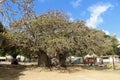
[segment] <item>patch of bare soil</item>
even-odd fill
[[[120,73],[117,73],[113,71],[97,70],[92,70],[86,69],[82,67],[78,66],[74,66],[74,67],[72,66],[68,67],[67,70],[62,69],[60,70],[55,69],[57,68],[50,69],[52,70],[48,69],[42,68],[32,65],[25,65],[27,66],[21,65],[13,65],[7,64],[4,64],[0,65],[0,80],[50,80],[48,79],[53,80],[120,80]]]
[[[50,80],[48,79],[55,80],[120,80],[120,75],[115,73],[107,72],[103,71],[89,70],[83,69],[79,67],[70,67],[72,68],[68,68],[68,70],[55,70],[55,69],[51,71],[49,69],[45,70],[47,69],[35,68],[27,69],[21,73],[25,75],[23,75],[19,76],[19,80]]]

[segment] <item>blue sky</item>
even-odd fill
[[[43,13],[48,10],[61,10],[68,14],[70,16],[70,20],[82,20],[86,21],[86,25],[90,27],[95,28],[102,30],[108,34],[112,35],[115,34],[119,39],[120,37],[120,0],[36,0],[36,8],[37,14],[39,14]]]

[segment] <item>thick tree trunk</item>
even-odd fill
[[[46,67],[50,68],[51,66],[51,61],[47,54],[43,51],[40,51],[38,54],[38,66],[42,67]]]
[[[115,66],[114,55],[112,55],[112,58],[113,70],[115,70]]]
[[[41,64],[40,56],[38,56],[38,66],[42,65]]]
[[[11,64],[16,65],[18,65],[18,60],[16,59],[17,55],[15,54],[13,54],[12,57],[14,59],[11,60]]]
[[[62,54],[59,54],[59,61],[60,67],[62,67],[67,68],[66,63],[66,55]]]

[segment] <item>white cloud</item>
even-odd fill
[[[120,44],[120,38],[117,37],[117,39],[119,43]],[[117,47],[120,47],[120,45],[119,46]]]
[[[68,12],[67,11],[67,15],[69,16],[69,21],[73,22],[74,20],[73,16],[72,18],[72,13]]]
[[[70,4],[75,8],[80,6],[80,5],[82,1],[83,0],[73,0]]]
[[[70,16],[69,21],[73,22],[74,20],[75,19],[71,17]]]
[[[110,32],[106,30],[101,30],[104,32],[106,33],[104,34],[110,35]]]
[[[120,40],[120,38],[116,38],[118,39],[119,42]]]
[[[87,19],[86,24],[86,26],[93,28],[96,28],[99,24],[103,22],[103,20],[101,16],[101,14],[108,10],[108,9],[112,7],[112,5],[110,4],[103,4],[101,5],[100,3],[99,5],[95,5],[88,8],[88,10],[89,10],[91,14],[90,13],[90,17],[91,18]]]

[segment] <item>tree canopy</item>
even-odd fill
[[[60,54],[67,55],[70,53],[74,55],[84,56],[87,54],[89,54],[94,53],[98,55],[102,55],[109,54],[111,50],[115,50],[117,49],[113,47],[117,47],[118,43],[117,38],[106,34],[101,30],[93,29],[94,28],[89,28],[86,26],[84,21],[80,20],[71,22],[70,20],[69,22],[69,16],[67,16],[64,12],[58,11],[47,11],[47,12],[42,14],[39,16],[35,18],[28,19],[24,18],[14,22],[15,23],[11,24],[11,30],[16,36],[17,34],[16,41],[17,45],[23,49],[24,51],[28,51],[29,55],[34,56],[38,56],[42,54],[42,52],[45,52],[49,58],[50,57],[56,56]],[[26,22],[27,19],[27,24]]]
[[[18,20],[17,18],[8,20],[10,21],[9,27],[10,25],[10,30],[8,30],[5,34],[4,31],[5,30],[2,24],[1,22],[0,25],[0,35],[1,39],[0,40],[0,44],[2,45],[4,44],[4,47],[1,48],[7,51],[8,48],[9,52],[8,53],[12,55],[15,54],[17,55],[20,54],[21,50],[24,52],[24,55],[32,57],[36,57],[41,58],[40,56],[48,56],[45,58],[58,57],[59,61],[62,61],[59,59],[60,55],[61,55],[65,57],[71,53],[72,55],[81,56],[83,57],[84,56],[87,54],[89,54],[93,53],[99,55],[113,54],[111,52],[111,50],[114,54],[118,53],[119,55],[117,45],[118,47],[118,42],[115,36],[108,35],[106,34],[101,30],[96,29],[87,27],[85,24],[86,24],[86,22],[81,20],[74,21],[70,21],[69,18],[69,16],[65,13],[61,11],[58,10],[54,11],[48,11],[38,16],[37,17],[33,9],[33,1],[31,0],[21,1],[17,1],[15,0],[15,2],[12,0],[11,4],[18,6],[17,8],[21,10],[20,11],[19,13],[23,12],[20,16],[20,17]],[[7,18],[9,18],[9,14],[8,17],[6,13],[7,10],[3,11],[2,10],[1,15],[2,13],[6,14]],[[12,13],[17,12],[11,9],[7,8],[5,9],[9,9],[10,12],[8,13],[14,12]],[[3,5],[6,4],[5,2],[0,2],[3,6],[8,7],[8,6]],[[47,58],[45,61],[45,63],[47,59],[48,60]],[[15,14],[14,17],[16,16]]]

